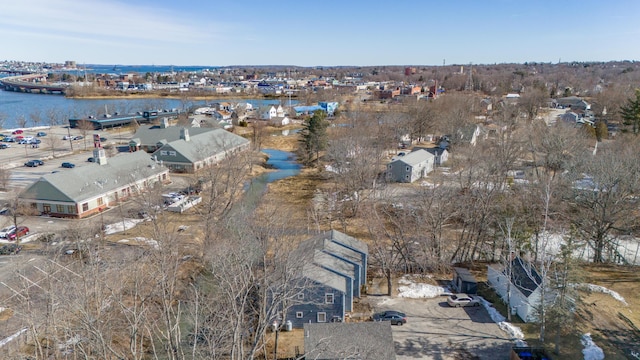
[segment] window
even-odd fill
[[[97,203],[99,206],[103,205],[103,198],[101,197],[97,199]]]
[[[64,213],[65,208],[64,205],[56,205],[56,212],[59,213]]]
[[[67,205],[67,213],[72,214],[74,214],[76,210],[76,207],[72,205]]]
[[[88,203],[83,203],[82,206],[82,211],[84,212],[88,211],[89,208]]]
[[[332,293],[329,293],[325,294],[325,303],[328,304],[333,304],[334,302],[334,294]]]
[[[318,312],[317,315],[317,322],[322,323],[326,322],[326,313],[324,312]]]
[[[296,318],[303,318],[303,313],[302,311],[298,311],[297,313],[296,311]]]
[[[175,151],[170,151],[167,153],[171,156],[176,156],[177,155]]]
[[[405,175],[405,179],[408,180],[410,180],[410,175]]]
[[[406,172],[410,172],[411,170],[411,169],[408,165],[406,168]]]
[[[160,153],[161,156],[167,156],[167,151],[161,150]]]
[[[304,298],[304,293],[298,293],[297,295],[297,299],[299,300],[303,300]]]

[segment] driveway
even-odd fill
[[[398,310],[407,314],[407,323],[403,326],[392,326],[393,336],[398,360],[407,359],[433,359],[437,360],[476,359],[486,360],[509,359],[509,354],[512,343],[507,336],[491,319],[489,315],[483,307],[452,308],[447,305],[445,297],[430,299],[391,298],[386,297],[368,297],[376,312],[387,310]]]

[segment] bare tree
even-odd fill
[[[39,126],[42,122],[43,121],[42,116],[40,112],[36,110],[35,110],[29,114],[29,118],[34,126]]]
[[[16,122],[20,128],[25,128],[28,122],[24,115],[19,115]]]
[[[88,120],[84,119],[83,119],[79,121],[78,120],[77,127],[83,137],[83,141],[85,150],[87,149],[87,141],[89,134],[96,130],[92,122]]]

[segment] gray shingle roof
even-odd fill
[[[177,126],[170,126],[166,128],[161,128],[157,126],[140,126],[132,138],[139,138],[141,145],[156,145],[159,141],[164,140],[168,142],[174,141],[180,139],[180,131],[185,127]],[[200,128],[188,127],[189,134],[192,136],[215,130],[212,128]]]
[[[381,322],[341,323],[304,323],[304,345],[306,359],[329,360],[339,359],[370,360],[394,360],[396,357],[390,322],[385,321]]]
[[[346,281],[344,277],[341,276],[319,266],[311,263],[303,265],[302,274],[303,276],[316,282],[340,291],[346,294],[347,290]]]
[[[88,164],[59,172],[45,175],[25,190],[20,197],[26,199],[32,199],[58,201],[67,201],[79,202],[99,196],[139,180],[163,173],[169,170],[155,163],[147,152],[141,151],[117,155],[108,159],[106,164],[102,165],[95,163]]]
[[[431,158],[434,158],[434,155],[424,150],[417,150],[395,160],[394,162],[400,162],[405,163],[409,165],[414,166],[423,162]]]
[[[249,140],[223,129],[206,129],[209,131],[193,134],[193,128],[189,128],[189,141],[179,138],[173,141],[169,141],[166,145],[193,163],[199,161],[203,160],[217,154],[221,154],[242,145],[249,143]],[[153,155],[159,155],[164,147],[160,147]]]

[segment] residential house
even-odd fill
[[[436,147],[414,147],[412,151],[423,150],[424,150],[434,155],[434,164],[438,166],[442,165],[442,164],[447,162],[449,157],[449,153],[447,149],[446,148]]]
[[[297,293],[295,298],[290,300],[292,303],[287,310],[286,320],[291,321],[293,328],[301,328],[307,323],[315,323],[342,322],[346,313],[345,304],[345,299],[348,288],[345,278],[325,268],[312,263],[303,264],[298,274],[297,287],[301,290]]]
[[[271,105],[273,106],[266,106],[261,108],[260,111],[260,118],[264,120],[271,120],[272,118],[279,117],[285,117],[284,108],[280,105],[274,106],[276,105]]]
[[[319,234],[302,242],[293,253],[292,260],[305,264],[299,277],[301,281],[310,283],[287,310],[287,319],[292,321],[294,327],[301,328],[304,323],[318,322],[343,321],[345,313],[353,310],[353,301],[355,297],[360,297],[366,282],[366,270],[368,258],[368,248],[366,244],[354,238],[335,230],[330,230]]]
[[[428,175],[433,170],[435,162],[435,156],[429,152],[421,149],[410,153],[404,156],[391,161],[387,166],[386,176],[389,181],[411,183]]]
[[[306,359],[328,360],[345,359],[390,360],[396,360],[395,350],[390,321],[378,322],[340,323],[328,323],[324,324],[310,323],[304,324],[304,349]]]
[[[588,102],[581,98],[576,96],[566,97],[556,99],[556,106],[560,108],[569,108],[573,110],[581,110],[585,111],[587,110],[591,110],[591,106]]]
[[[519,257],[514,257],[509,266],[489,265],[487,278],[490,285],[505,302],[510,298],[509,307],[518,314],[521,319],[526,322],[536,321],[536,307],[540,304],[541,298],[541,293],[542,277],[532,265]]]
[[[471,144],[469,145],[475,146],[478,138],[480,134],[480,128],[477,124],[473,124],[464,127],[460,129],[456,133],[456,143]]]
[[[102,211],[117,204],[133,195],[144,191],[157,183],[169,181],[169,170],[165,167],[152,160],[151,156],[145,152],[139,151],[120,155],[107,159],[104,149],[98,147],[94,152],[95,163],[45,175],[25,189],[19,196],[20,201],[30,206],[42,215],[58,217],[83,218]]]
[[[280,105],[275,106],[267,106],[260,109],[260,119],[268,121],[269,125],[276,126],[282,126],[290,124],[290,119],[285,115],[284,108]]]
[[[247,150],[250,145],[249,140],[223,129],[206,129],[210,131],[200,132],[194,136],[190,135],[190,131],[205,129],[207,128],[192,128],[180,127],[180,137],[172,141],[161,140],[158,144],[157,149],[153,153],[154,158],[173,171],[192,173],[203,168],[216,164],[232,154]]]

